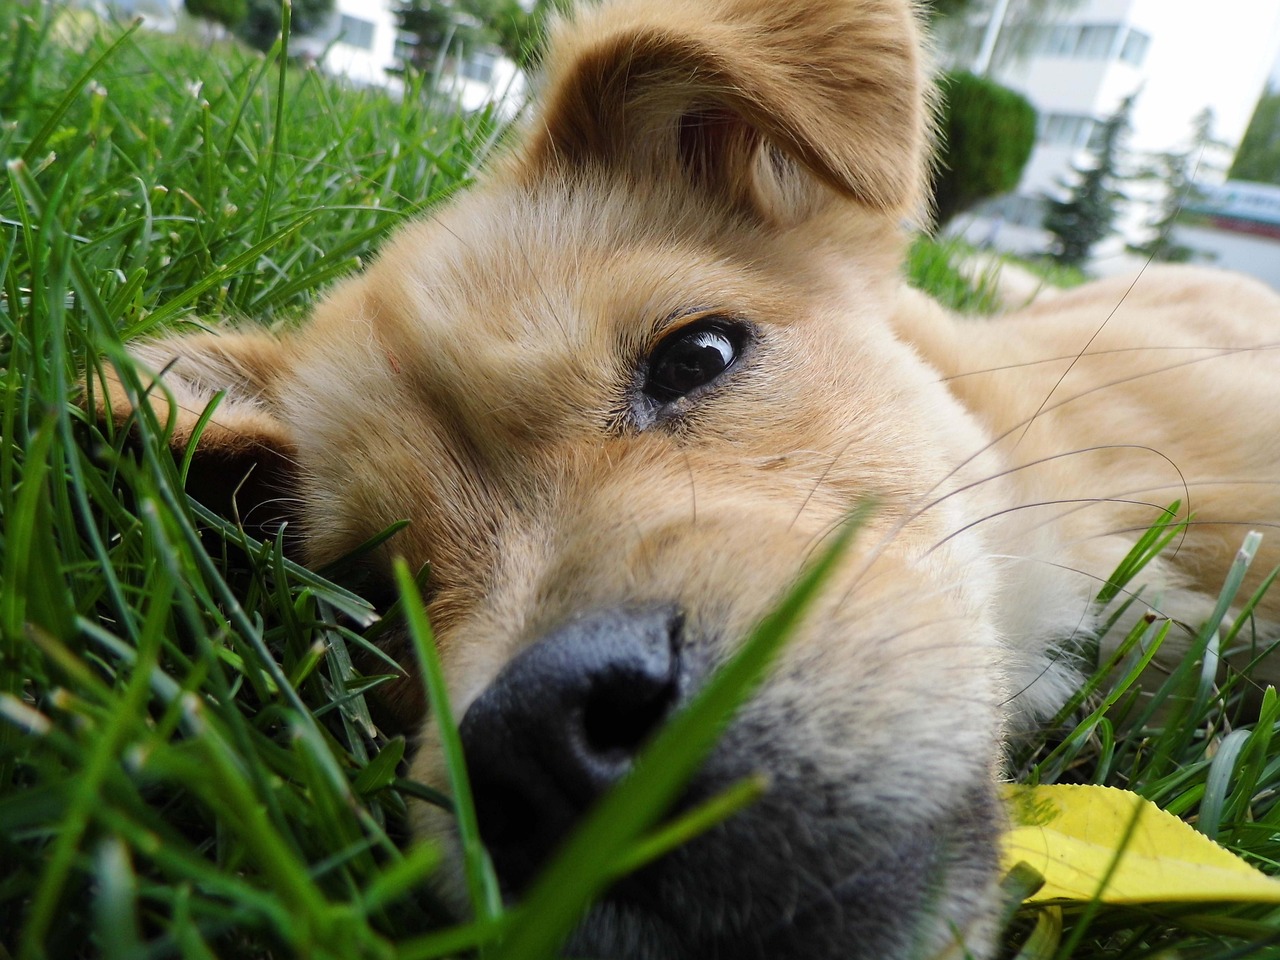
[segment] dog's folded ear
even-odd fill
[[[137,377],[124,376],[110,364],[103,364],[101,377],[94,382],[94,403],[99,419],[112,421],[118,428],[135,429],[136,405],[146,402],[161,428],[171,427],[167,435],[171,447],[180,454],[193,442],[197,443],[188,480],[188,491],[207,506],[225,515],[237,517],[258,534],[288,517],[288,497],[293,484],[293,449],[289,431],[273,410],[272,385],[284,361],[284,344],[265,332],[180,336],[128,345]],[[220,393],[219,401],[206,421],[205,412]]]
[[[521,158],[528,179],[543,176],[549,168],[593,164],[622,167],[642,180],[676,171],[764,214],[782,215],[800,199],[788,179],[795,164],[832,189],[876,211],[898,217],[920,214],[925,181],[928,117],[918,24],[910,0],[622,0],[586,10],[556,28],[545,64],[543,108],[535,118]]]

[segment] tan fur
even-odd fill
[[[1143,601],[1182,620],[1202,619],[1244,533],[1279,521],[1280,297],[1246,279],[1194,269],[1150,268],[1133,289],[1098,283],[990,322],[957,319],[901,282],[902,221],[920,211],[928,114],[915,18],[904,0],[720,0],[706,4],[629,0],[586,11],[556,31],[541,102],[521,140],[470,193],[395,236],[371,270],[335,288],[301,330],[277,339],[260,332],[171,340],[139,348],[186,413],[178,439],[214,389],[230,391],[204,441],[209,451],[279,450],[279,479],[298,502],[308,561],[326,563],[401,518],[412,521],[390,549],[432,569],[431,611],[456,709],[463,713],[517,654],[586,611],[652,602],[680,608],[691,660],[721,662],[856,504],[874,504],[872,518],[771,680],[732,727],[704,776],[715,782],[763,769],[775,785],[763,801],[652,881],[663,910],[605,904],[586,921],[573,949],[611,957],[879,957],[987,955],[996,900],[994,842],[1002,821],[993,794],[1005,725],[1052,713],[1079,679],[1067,648],[1096,622],[1091,597],[1137,536],[1175,498],[1195,517],[1184,541],[1152,567]],[[654,346],[690,314],[732,317],[754,330],[752,344],[710,390],[647,422],[635,408],[636,383]],[[442,786],[442,758],[428,730],[413,775]],[[1267,537],[1252,581],[1280,561],[1280,538]],[[448,819],[424,808],[421,829],[448,837]]]

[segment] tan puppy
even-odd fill
[[[929,112],[916,18],[907,0],[624,0],[584,12],[556,32],[539,107],[519,140],[469,194],[398,234],[371,270],[338,286],[297,333],[196,336],[138,347],[181,408],[178,444],[215,390],[229,390],[203,448],[223,469],[261,462],[298,502],[308,560],[324,564],[402,517],[413,521],[391,548],[432,571],[430,610],[465,738],[485,836],[507,892],[517,892],[582,811],[626,771],[637,745],[730,654],[854,505],[871,500],[875,513],[772,678],[736,721],[688,792],[696,800],[758,770],[772,785],[759,804],[613,891],[574,935],[571,954],[612,958],[898,958],[989,953],[1002,816],[994,792],[1005,725],[1051,713],[1079,679],[1061,645],[1087,633],[1097,616],[1090,599],[1138,534],[1176,498],[1196,515],[1184,544],[1149,569],[1145,601],[1182,620],[1201,619],[1244,531],[1280,521],[1280,300],[1255,282],[1202,271],[1149,269],[1135,289],[1102,283],[998,321],[959,321],[902,283],[903,220],[921,213]],[[443,785],[442,761],[429,731],[413,773]],[[421,828],[447,836],[449,821],[424,809]],[[1276,537],[1255,567],[1280,563]]]

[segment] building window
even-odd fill
[[[399,31],[394,42],[394,56],[402,64],[414,63],[417,42],[417,38],[411,33]]]
[[[1119,34],[1119,27],[1115,25],[1089,25],[1081,27],[1079,40],[1074,56],[1081,59],[1110,59],[1114,51]]]
[[[1052,25],[1045,29],[1045,34],[1043,42],[1043,51],[1045,55],[1071,57],[1079,38],[1080,27],[1076,26]]]
[[[373,22],[343,14],[340,19],[339,36],[341,42],[353,47],[366,50],[373,50],[375,26]]]
[[[481,51],[470,56],[462,65],[460,72],[465,79],[487,84],[492,81],[497,58],[496,54],[486,51]]]
[[[1039,47],[1043,55],[1077,59],[1110,59],[1115,56],[1122,27],[1117,24],[1055,24],[1042,29]]]
[[[1081,148],[1089,144],[1098,125],[1095,119],[1086,115],[1056,113],[1042,114],[1039,139],[1043,144]]]
[[[1151,40],[1149,35],[1135,29],[1131,29],[1126,36],[1120,55],[1121,60],[1136,67],[1141,67],[1146,57]]]

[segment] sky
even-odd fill
[[[1187,110],[1198,111],[1202,105],[1211,105],[1218,120],[1217,133],[1229,141],[1237,143],[1248,123],[1264,81],[1274,72],[1280,44],[1280,0],[1154,0],[1138,1],[1141,17],[1151,22],[1156,39],[1152,46],[1148,68],[1160,78],[1160,92],[1153,91],[1148,109],[1176,113]]]

